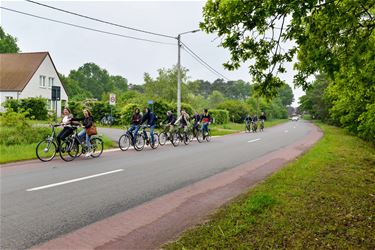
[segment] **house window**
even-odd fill
[[[51,88],[52,87],[54,82],[54,78],[53,77],[49,77],[48,80],[48,87]]]
[[[40,75],[40,86],[41,88],[45,88],[46,86],[46,76]]]
[[[6,97],[5,96],[6,100],[10,100],[14,98],[11,96],[7,96]]]

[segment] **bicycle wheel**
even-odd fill
[[[167,133],[163,132],[158,135],[158,140],[160,145],[163,146],[165,145],[168,138],[168,137]]]
[[[154,144],[151,143],[150,146],[151,144],[151,148],[156,149],[158,147],[159,143],[159,135],[156,133],[154,133]]]
[[[73,139],[69,139],[71,140],[66,140],[61,143],[60,150],[60,156],[63,160],[68,162],[73,160],[77,157],[79,150],[79,144]]]
[[[212,141],[211,140],[211,134],[209,129],[208,132],[206,136],[205,135],[205,140],[208,142]]]
[[[104,146],[103,147],[103,142],[101,138],[95,137],[90,139],[91,147],[92,152],[91,157],[96,158],[97,158],[102,154]]]
[[[143,150],[143,149],[145,145],[145,140],[141,134],[137,134],[135,139],[134,148],[135,150],[139,151]]]
[[[56,149],[57,147],[55,143],[50,139],[46,139],[40,142],[39,142],[36,148],[36,154],[39,160],[46,162],[50,161],[55,157],[56,153]]]
[[[124,151],[128,150],[131,144],[131,139],[129,135],[127,134],[123,134],[119,139],[118,144],[119,148],[123,151]]]
[[[188,145],[190,142],[189,133],[185,132],[181,135],[183,136],[183,141],[185,145]]]
[[[203,140],[203,135],[201,130],[197,130],[196,133],[196,137],[198,142],[201,143]]]
[[[173,133],[172,138],[172,143],[174,147],[177,147],[179,145],[180,139],[179,134],[177,133]]]

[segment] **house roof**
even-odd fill
[[[35,53],[27,53],[5,54],[0,54],[0,91],[22,91],[26,86],[41,64],[44,60],[50,54],[47,52],[37,52]]]

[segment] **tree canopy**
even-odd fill
[[[2,27],[0,25],[0,53],[16,53],[20,51],[20,50],[17,44],[17,39],[14,37],[10,35],[5,33]]]
[[[263,95],[268,97],[277,95],[277,88],[283,84],[277,74],[286,72],[284,63],[291,61],[297,53],[298,61],[295,67],[298,71],[293,80],[296,84],[305,88],[309,85],[307,81],[308,77],[319,72],[327,73],[331,78],[347,61],[355,63],[364,50],[368,43],[373,37],[373,31],[375,27],[374,12],[375,0],[333,0],[321,1],[317,0],[277,1],[270,0],[258,1],[226,0],[208,0],[203,11],[204,20],[199,27],[209,33],[217,33],[222,39],[221,45],[229,50],[231,54],[230,60],[223,65],[232,70],[237,68],[243,63],[252,60],[249,66],[249,72],[253,77],[257,89]],[[281,44],[286,41],[292,41],[297,45],[285,51]]]

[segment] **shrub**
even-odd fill
[[[48,112],[46,99],[42,98],[24,98],[26,99],[13,100],[15,99],[9,100],[8,100],[4,103],[4,107],[8,109],[12,109],[14,112],[18,112],[21,110],[27,111],[26,117],[30,119],[45,120],[48,118]]]
[[[214,110],[209,110],[209,112],[214,120],[214,123],[217,124],[225,124],[229,122],[229,112],[227,110],[223,110],[213,109]]]
[[[121,113],[121,120],[123,124],[129,125],[131,122],[132,116],[134,112],[135,108],[139,107],[141,111],[141,108],[136,104],[130,103],[126,105],[121,109],[120,115]]]
[[[0,117],[0,126],[3,127],[7,127],[14,128],[21,131],[29,127],[31,127],[30,126],[27,121],[26,117],[30,114],[20,109],[16,112],[14,111],[10,108],[8,108],[6,112]]]
[[[218,109],[226,110],[229,112],[230,120],[235,122],[238,123],[242,123],[244,120],[247,114],[249,114],[250,111],[248,105],[240,101],[236,100],[227,100],[218,105]]]

